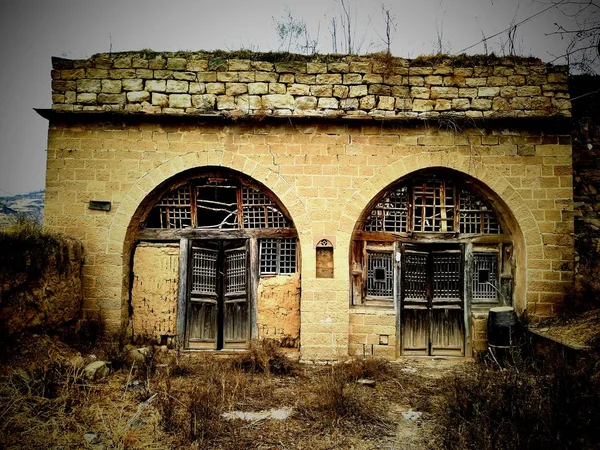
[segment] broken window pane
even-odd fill
[[[454,213],[455,209],[454,200],[454,189],[452,184],[441,180],[420,180],[413,185],[413,231],[418,232],[450,232],[454,231]]]
[[[197,228],[215,228],[219,229],[234,228],[238,228],[237,188],[234,186],[204,185],[198,185],[196,188]]]
[[[250,229],[271,228],[292,228],[293,224],[274,201],[267,194],[256,188],[243,185],[240,180],[230,179],[217,175],[194,179],[187,184],[171,191],[163,196],[159,202],[153,208],[146,221],[146,228],[185,228],[192,227],[204,229],[233,229],[246,228]]]
[[[498,282],[497,284],[498,271],[497,267],[498,263],[498,255],[495,253],[474,253],[473,257],[474,265],[474,271],[472,283],[472,296],[474,302],[498,302]]]

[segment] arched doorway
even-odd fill
[[[438,168],[421,170],[391,185],[378,195],[365,210],[354,230],[351,249],[352,305],[377,310],[394,310],[396,314],[397,355],[462,356],[470,354],[473,340],[472,331],[472,318],[486,315],[491,307],[501,305],[512,305],[515,265],[512,236],[509,231],[508,220],[500,214],[495,200],[486,194],[476,180],[452,170]]]
[[[294,275],[298,272],[297,235],[293,222],[285,208],[266,187],[242,174],[225,168],[206,168],[186,172],[165,182],[146,200],[136,236],[136,246],[133,259],[132,318],[134,335],[144,333],[161,340],[176,338],[177,345],[186,349],[209,350],[246,349],[251,339],[258,338],[259,289],[262,278]],[[148,320],[148,310],[159,311],[161,303],[168,305]],[[299,316],[297,322],[297,332],[291,331],[292,341],[296,343],[299,330]],[[141,275],[145,263],[153,269]],[[166,323],[157,327],[161,321]]]

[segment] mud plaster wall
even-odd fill
[[[131,301],[132,311],[132,328],[134,340],[149,339],[160,342],[163,335],[173,336],[176,332],[176,315],[177,309],[179,244],[162,244],[140,243],[135,251],[133,270],[133,280]]]
[[[289,276],[277,276],[260,279],[258,290],[258,324],[259,338],[275,339],[279,341],[282,347],[298,348],[300,329],[300,275],[297,273]]]
[[[82,268],[84,261],[82,242],[64,236],[28,237],[16,236],[6,233],[0,233],[0,299],[0,337],[16,334],[29,329],[52,331],[78,318],[80,314],[83,294],[82,283]]]

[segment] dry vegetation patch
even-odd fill
[[[435,420],[435,401],[430,400],[440,395],[439,378],[423,383],[422,369],[371,358],[353,360],[331,366],[303,366],[283,355],[276,346],[266,342],[237,357],[219,357],[207,354],[180,354],[148,347],[145,359],[125,364],[106,378],[92,381],[85,377],[81,363],[94,359],[87,353],[81,355],[70,347],[45,336],[29,337],[16,341],[11,357],[3,361],[0,379],[0,442],[8,449],[30,448],[91,449],[270,449],[395,448],[401,431],[409,430],[414,442],[430,442],[432,438],[420,434],[425,420]],[[263,418],[258,420],[226,419],[222,414],[237,411],[252,413],[282,409],[291,410],[291,417],[281,420]],[[122,360],[122,351],[118,352],[105,344],[92,350],[100,358],[111,356]],[[424,418],[410,423],[402,417],[403,410],[423,408]],[[374,385],[356,383],[365,378],[373,381]],[[412,448],[432,448],[425,445]]]

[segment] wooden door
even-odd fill
[[[401,351],[402,355],[460,356],[464,355],[464,309],[462,252],[457,248],[442,248],[434,249],[428,246],[405,246],[401,275],[400,302]]]
[[[245,348],[248,342],[249,332],[248,319],[249,315],[248,280],[248,250],[246,241],[224,242],[224,257],[223,304],[223,348]]]
[[[186,342],[189,349],[206,349],[243,348],[247,347],[249,337],[248,284],[248,252],[246,240],[235,240],[233,241],[193,241],[190,255],[191,267],[186,326]]]

